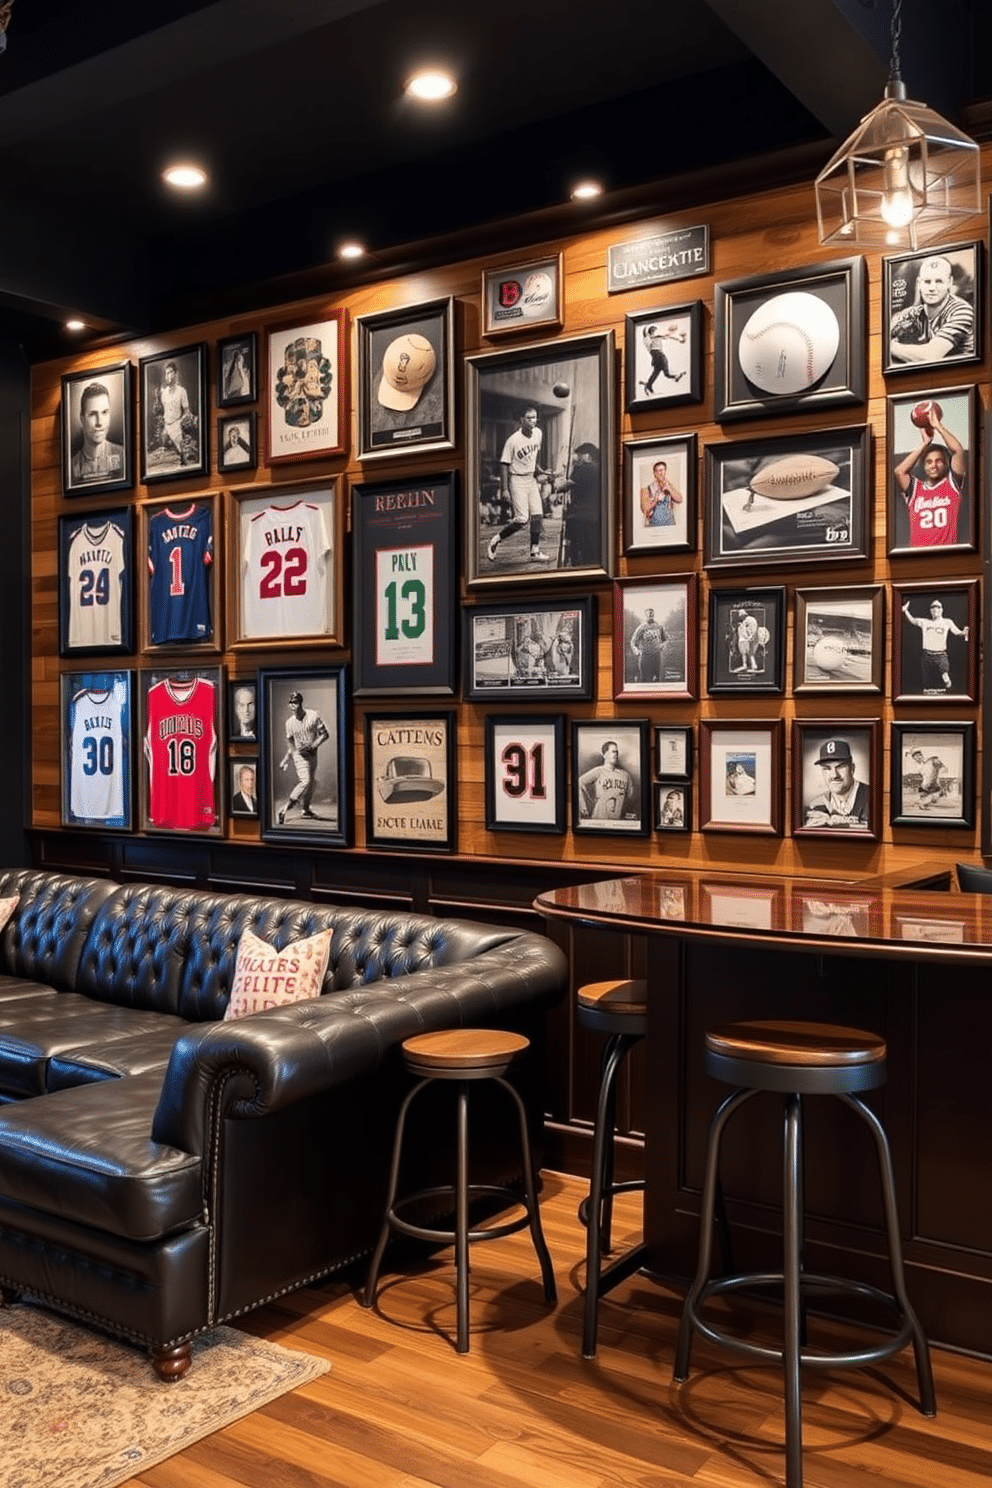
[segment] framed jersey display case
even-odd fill
[[[217,529],[216,496],[206,496],[145,505],[141,509],[140,550],[145,558],[145,572],[142,640],[144,648],[219,647],[214,584],[215,534]]]
[[[222,826],[222,788],[218,777],[219,715],[222,684],[221,668],[189,668],[140,671],[139,675],[141,751],[141,830],[152,831],[219,834]]]
[[[62,819],[63,825],[130,830],[133,824],[132,749],[132,675],[131,671],[65,672],[60,677],[62,764]]]
[[[59,620],[60,654],[64,656],[103,653],[130,653],[133,649],[133,577],[134,563],[133,516],[130,507],[59,517]]]
[[[343,645],[342,546],[343,519],[338,478],[316,487],[256,489],[230,493],[235,505],[229,572],[229,613],[235,629],[231,645],[320,640]]]
[[[565,715],[522,715],[488,714],[485,719],[485,782],[486,828],[490,831],[514,831],[562,834],[566,828],[567,792],[565,760]]]

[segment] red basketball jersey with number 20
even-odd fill
[[[200,677],[184,683],[169,677],[152,686],[148,691],[145,745],[149,776],[149,821],[156,827],[204,831],[216,822],[215,779],[217,740],[215,725],[215,690],[213,684]]]

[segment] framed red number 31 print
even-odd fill
[[[486,828],[490,831],[518,831],[562,834],[565,830],[565,723],[563,715],[543,716],[486,715],[485,724],[485,766]]]

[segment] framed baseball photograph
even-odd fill
[[[892,586],[893,621],[892,694],[894,702],[924,700],[929,703],[978,701],[978,580],[965,579],[929,585],[917,583]]]
[[[133,509],[124,507],[77,516],[59,516],[59,621],[60,655],[65,656],[101,653],[130,653],[133,649],[133,586],[134,560]]]
[[[287,644],[300,645],[317,639],[339,646],[343,644],[343,516],[339,476],[314,486],[261,489],[257,486],[231,491],[233,536],[229,544],[227,611],[233,645]]]
[[[786,611],[786,592],[784,587],[710,590],[709,605],[707,688],[708,694],[781,694],[784,689]]]
[[[217,527],[217,497],[210,496],[144,504],[139,509],[139,550],[144,556],[141,615],[141,645],[145,649],[197,647],[219,649],[216,621],[215,568],[215,534]]]
[[[691,433],[660,439],[625,441],[623,450],[622,545],[625,556],[636,556],[642,553],[695,551],[696,545],[696,501],[697,435]]]
[[[699,826],[702,831],[737,832],[781,836],[783,831],[783,797],[784,793],[783,748],[784,724],[781,719],[723,722],[704,720],[700,721]]]
[[[647,720],[572,720],[572,832],[579,833],[646,836],[650,833],[651,801]]]
[[[130,830],[133,824],[132,745],[132,675],[131,671],[62,672],[60,680],[61,755],[62,765],[62,825]]]
[[[375,484],[353,484],[350,491],[353,538],[353,646],[354,690],[356,696],[392,693],[452,694],[457,688],[456,621],[458,582],[457,516],[457,475],[453,471]]]
[[[218,340],[217,346],[215,402],[218,408],[226,408],[255,402],[258,394],[257,357],[257,334],[252,330]]]
[[[662,780],[653,782],[653,828],[657,833],[689,833],[692,829],[692,785],[687,781]]]
[[[793,690],[796,695],[820,693],[882,693],[884,682],[885,637],[885,589],[881,584],[800,589],[795,590],[795,617],[793,650],[794,672]]]
[[[866,390],[866,268],[863,256],[716,284],[714,292],[714,416],[721,421],[863,404]]]
[[[413,452],[454,449],[454,300],[449,297],[422,304],[356,318],[356,398],[358,414],[359,459]]]
[[[352,830],[352,766],[346,666],[258,671],[260,713],[259,784],[261,836],[267,840],[301,842],[316,845],[350,846]]]
[[[659,725],[654,726],[654,766],[656,775],[665,778],[689,779],[692,774],[694,739],[693,725]]]
[[[265,398],[267,437],[266,461],[269,465],[318,457],[336,456],[346,452],[347,434],[345,408],[347,311],[340,309],[326,312],[321,320],[302,325],[291,323],[267,328],[265,333],[267,353]]]
[[[917,371],[922,367],[943,367],[979,361],[982,354],[982,241],[978,240],[886,258],[882,260],[883,282],[882,326],[883,370],[886,374]]]
[[[456,715],[454,711],[370,713],[365,718],[366,845],[405,851],[453,852],[456,844],[457,825]]]
[[[464,693],[466,701],[543,701],[590,700],[594,690],[594,650],[596,630],[596,597],[589,595],[574,599],[533,599],[516,603],[464,606],[462,610],[463,626]]]
[[[259,815],[258,778],[258,756],[239,755],[230,757],[228,761],[228,792],[230,816],[257,819]]]
[[[141,754],[140,826],[143,831],[220,835],[223,819],[223,786],[218,774],[218,753],[220,732],[221,668],[188,667],[139,671]]]
[[[632,414],[698,402],[703,398],[703,304],[697,300],[685,304],[661,307],[629,314],[625,318],[624,338],[625,400],[627,412]]]
[[[894,826],[973,827],[975,822],[975,725],[971,720],[940,723],[926,722],[893,722],[890,727],[890,819]]]
[[[469,588],[491,587],[509,582],[537,584],[608,576],[612,570],[615,539],[613,382],[615,357],[613,331],[466,357],[467,417],[466,581]]]
[[[172,479],[182,479],[207,474],[209,470],[209,452],[207,384],[207,344],[203,342],[139,359],[139,384],[141,445],[141,481],[146,484]]]
[[[650,698],[691,699],[697,695],[697,667],[696,640],[698,628],[697,601],[698,578],[694,573],[646,580],[629,579],[614,581],[614,695],[617,700]]]
[[[779,438],[708,445],[705,451],[706,507],[704,518],[704,566],[709,569],[784,564],[793,565],[868,559],[870,550],[868,483],[870,432],[867,424],[857,427],[820,429]]]
[[[880,739],[880,722],[875,719],[795,720],[792,725],[792,835],[799,837],[828,837],[832,840],[876,840],[879,834],[882,787]]]
[[[258,728],[257,682],[255,678],[239,678],[228,680],[227,693],[227,735],[229,744],[253,744],[257,742]]]
[[[60,420],[62,463],[62,491],[64,496],[93,495],[134,487],[133,363],[127,362],[62,376]]]
[[[562,322],[563,274],[561,253],[544,258],[482,270],[482,335],[487,338],[535,329],[548,330],[559,328]]]
[[[566,828],[565,715],[489,715],[485,718],[485,789],[487,830],[563,834]]]
[[[233,415],[219,418],[217,422],[217,467],[220,474],[239,473],[254,470],[257,466],[256,415],[254,409]]]
[[[889,555],[917,554],[924,557],[955,551],[971,551],[976,548],[975,487],[977,472],[977,448],[975,440],[975,404],[977,388],[969,386],[890,396],[887,400],[887,444],[889,470],[887,531]]]

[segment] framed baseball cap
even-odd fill
[[[422,335],[415,333],[404,333],[390,343],[383,356],[383,372],[377,395],[379,403],[384,407],[403,412],[408,411],[415,406],[436,368],[436,354],[430,342]]]

